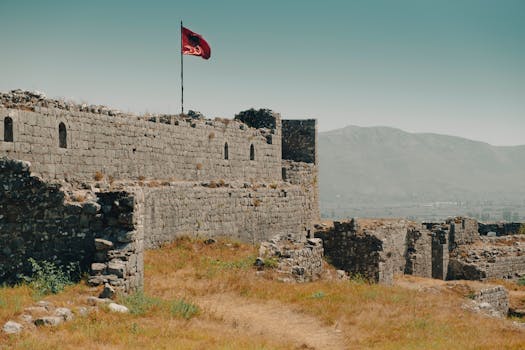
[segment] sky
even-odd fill
[[[232,117],[240,111],[250,108],[269,108],[281,114],[283,118],[316,118],[321,132],[350,125],[367,126],[390,126],[413,132],[429,132],[460,136],[497,145],[525,145],[525,0],[447,0],[247,1],[209,1],[55,0],[39,1],[0,0],[0,92],[18,88],[42,91],[49,97],[72,99],[78,102],[105,105],[132,113],[180,113],[180,23],[203,36],[211,45],[212,57],[207,61],[198,57],[184,56],[184,92],[185,108],[199,111],[209,117]]]

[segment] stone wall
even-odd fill
[[[456,245],[469,244],[473,243],[479,237],[478,228],[478,223],[475,219],[469,218],[458,217],[453,219],[447,220],[446,223],[449,224],[449,238],[450,242]]]
[[[314,281],[321,277],[323,270],[323,245],[321,240],[316,238],[298,239],[292,236],[276,235],[269,240],[262,243],[259,250],[259,256],[256,262],[260,267],[264,267],[268,260],[277,262],[277,272],[280,276],[280,279],[285,282],[289,281],[304,282]]]
[[[292,183],[290,184],[301,186],[302,188],[307,194],[309,201],[307,205],[304,209],[309,211],[309,215],[312,221],[320,221],[319,196],[318,167],[315,164],[283,160],[282,167],[283,180]]]
[[[517,222],[508,223],[504,222],[496,223],[481,223],[481,221],[478,225],[478,230],[480,235],[484,235],[485,236],[489,234],[489,232],[494,232],[498,236],[514,235],[519,233],[522,228],[525,224]]]
[[[356,274],[372,281],[388,284],[392,283],[394,274],[401,274],[405,271],[406,259],[406,239],[409,222],[402,220],[393,220],[385,219],[377,220],[353,219],[346,222],[334,222],[333,228],[316,232],[314,237],[323,239],[325,255],[336,268],[344,270],[352,275]]]
[[[433,234],[423,226],[419,228],[415,227],[409,227],[407,232],[406,241],[406,263],[404,273],[406,274],[430,278],[432,277],[432,248]]]
[[[140,179],[145,178],[191,180],[213,180],[226,179],[270,181],[281,180],[281,140],[280,117],[275,115],[277,127],[271,131],[251,128],[241,122],[232,120],[214,120],[183,118],[172,116],[146,118],[123,115],[112,116],[98,113],[47,108],[35,106],[30,110],[0,108],[0,155],[6,155],[12,158],[30,161],[36,174],[48,179],[62,179],[84,181],[92,181],[96,173],[100,173],[111,179]],[[13,120],[13,142],[4,141],[4,120],[7,116]],[[65,125],[67,148],[59,148],[59,125]],[[254,160],[251,160],[250,148],[253,144]],[[225,148],[229,156],[225,160]]]
[[[47,183],[30,174],[30,165],[26,162],[0,158],[0,284],[4,282],[14,282],[23,275],[31,275],[31,266],[28,259],[32,258],[39,262],[44,260],[63,266],[73,263],[78,265],[81,271],[87,272],[95,252],[94,245],[95,234],[102,226],[100,206],[92,201],[76,202],[67,202],[60,184],[56,183]]]
[[[452,252],[449,266],[448,279],[468,279],[473,280],[496,279],[506,278],[507,279],[515,279],[519,277],[525,276],[525,237],[517,236],[491,237],[481,237],[473,244],[461,246]]]
[[[235,238],[245,242],[259,242],[278,234],[298,236],[305,236],[311,228],[311,220],[309,207],[311,200],[308,193],[302,187],[282,182],[276,182],[271,184],[259,183],[243,183],[235,182],[227,183],[205,182],[198,183],[180,182],[157,187],[144,187],[144,215],[145,241],[147,247],[156,247],[181,235],[189,235],[202,237],[225,236]]]
[[[474,293],[473,299],[480,304],[487,303],[496,314],[496,316],[502,317],[506,317],[508,313],[509,309],[509,294],[507,290],[502,286],[488,286],[480,289]]]
[[[88,282],[93,285],[100,285],[108,283],[118,291],[127,293],[142,289],[143,285],[144,263],[144,235],[143,196],[140,188],[134,188],[127,192],[108,192],[96,194],[103,214],[102,221],[102,229],[96,233],[95,244],[96,251],[91,268],[91,274]]]

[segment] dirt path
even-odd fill
[[[273,301],[260,303],[230,294],[217,294],[200,298],[196,300],[198,304],[212,314],[235,327],[242,329],[244,333],[264,335],[277,340],[295,344],[300,348],[307,349],[347,349],[340,331],[333,327],[327,327],[314,317],[296,312],[286,305]]]

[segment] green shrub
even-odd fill
[[[521,224],[519,230],[518,229],[518,234],[523,235],[525,235],[525,224]]]
[[[311,298],[317,299],[321,299],[325,297],[326,295],[323,291],[319,291],[314,293],[311,295]]]
[[[146,295],[141,291],[122,297],[121,301],[130,311],[131,314],[136,315],[140,315],[140,316],[144,315],[151,310],[162,305],[162,300],[158,298],[152,297]]]
[[[198,314],[200,310],[199,310],[198,306],[192,303],[184,301],[182,298],[178,300],[174,300],[171,304],[170,311],[173,317],[178,317],[183,318],[187,320]]]
[[[525,277],[522,277],[517,280],[517,284],[520,286],[525,286]]]
[[[32,272],[32,276],[23,276],[23,279],[28,283],[38,296],[42,296],[50,294],[56,294],[60,292],[68,285],[73,284],[73,275],[79,273],[78,264],[72,263],[63,267],[61,267],[52,262],[44,260],[38,261],[32,258],[27,259],[31,263]]]

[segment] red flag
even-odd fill
[[[187,55],[191,55],[200,56],[204,59],[209,59],[211,55],[211,49],[209,45],[202,36],[182,26],[182,54]]]

